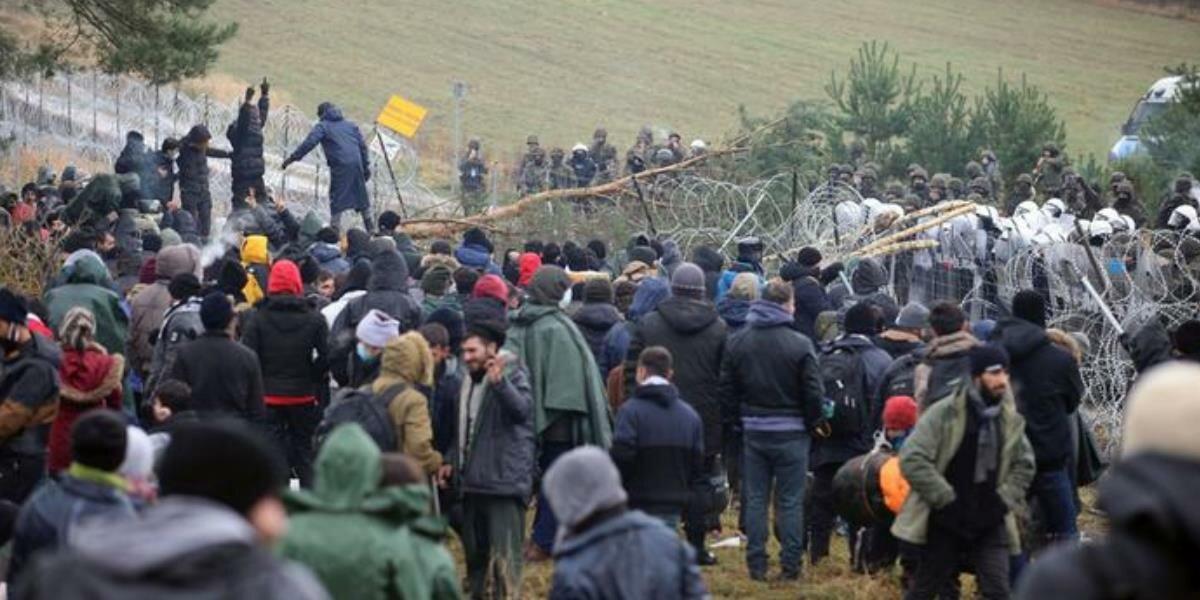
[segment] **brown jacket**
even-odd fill
[[[442,456],[433,447],[433,435],[426,397],[416,386],[423,386],[427,389],[433,385],[434,362],[427,342],[419,333],[410,331],[393,340],[385,347],[380,365],[380,374],[372,384],[372,391],[377,394],[402,383],[406,386],[389,404],[389,411],[397,438],[397,449],[417,461],[428,475],[435,474],[442,464]]]

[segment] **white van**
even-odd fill
[[[1128,119],[1121,128],[1121,136],[1111,148],[1108,158],[1109,162],[1118,161],[1146,151],[1139,137],[1140,130],[1147,121],[1165,111],[1178,95],[1184,77],[1174,76],[1161,79],[1155,82],[1135,106]]]

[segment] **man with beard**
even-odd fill
[[[900,467],[912,490],[890,531],[899,539],[922,547],[920,561],[912,588],[907,591],[906,599],[933,598],[958,571],[964,555],[974,567],[977,587],[984,598],[1007,598],[1009,594],[1009,550],[1020,546],[1013,509],[1019,505],[1034,475],[1033,451],[1024,434],[1024,420],[1016,409],[1010,387],[1007,352],[996,344],[973,347],[969,354],[972,383],[938,400],[923,413],[900,452]]]

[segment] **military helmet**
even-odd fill
[[[1023,183],[1031,185],[1033,184],[1033,179],[1031,175],[1027,173],[1021,173],[1017,178],[1017,183]]]
[[[961,178],[955,177],[951,177],[947,183],[948,188],[952,190],[957,190],[961,191],[963,187],[963,182]]]
[[[529,135],[526,141],[527,145],[536,145],[539,143],[538,138],[536,135]]]
[[[861,179],[870,179],[874,181],[878,179],[878,176],[876,170],[868,166],[861,169]]]
[[[655,160],[660,163],[664,163],[669,162],[673,160],[675,156],[671,150],[667,148],[659,148],[655,154]]]
[[[474,150],[480,149],[481,141],[477,138],[471,138],[468,142],[468,148]]]
[[[562,158],[565,154],[564,150],[560,147],[556,147],[550,150],[550,156],[553,158]]]
[[[971,180],[969,187],[973,190],[981,190],[985,193],[989,190],[990,186],[986,178],[980,176],[975,178]]]
[[[1115,190],[1117,194],[1127,194],[1132,195],[1134,192],[1134,188],[1131,182],[1127,180],[1122,180],[1117,183]]]
[[[594,131],[593,138],[594,140],[598,140],[602,139],[606,140],[607,136],[607,130],[603,127],[599,127]]]
[[[983,171],[982,167],[979,162],[973,161],[969,161],[966,165],[965,169],[965,173],[967,177],[973,179],[981,175]]]
[[[1057,156],[1059,153],[1059,149],[1054,142],[1046,142],[1042,148],[1043,152],[1050,152],[1052,156]]]
[[[933,175],[929,182],[929,186],[932,188],[944,190],[946,188],[947,180],[947,174],[938,173]]]
[[[928,172],[923,168],[918,166],[910,171],[910,179],[920,178],[928,181]]]
[[[1127,180],[1126,174],[1121,171],[1115,171],[1110,175],[1109,184],[1115,184]]]
[[[586,153],[588,152],[588,147],[584,144],[580,142],[576,144],[572,147],[572,152],[575,153],[581,152]]]

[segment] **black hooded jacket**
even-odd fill
[[[358,323],[370,310],[377,309],[398,320],[401,333],[420,327],[421,315],[420,305],[408,294],[408,273],[407,264],[397,252],[387,252],[376,257],[372,264],[372,272],[367,288],[367,293],[350,301],[334,323],[331,333],[334,337],[348,328],[352,339]]]
[[[833,306],[824,288],[820,283],[819,279],[820,269],[816,267],[806,267],[794,262],[783,265],[780,274],[783,279],[791,283],[793,287],[795,307],[795,327],[811,340],[817,340],[815,325],[818,315],[824,312],[833,310]]]
[[[1072,453],[1072,441],[1069,415],[1075,412],[1082,396],[1083,384],[1078,365],[1067,351],[1052,343],[1043,328],[1026,320],[1010,317],[998,321],[991,339],[1002,344],[1010,356],[1012,383],[1018,409],[1026,421],[1026,434],[1033,448],[1039,471],[1059,469],[1066,464]]]
[[[264,143],[263,129],[268,118],[269,106],[269,97],[264,94],[259,99],[257,106],[245,102],[240,106],[237,120],[229,126],[226,135],[233,149],[231,159],[232,178],[236,181],[245,181],[263,177],[265,170],[265,162],[263,157]]]
[[[195,125],[181,141],[179,155],[176,161],[181,202],[184,207],[190,209],[205,203],[211,203],[208,158],[231,158],[231,152],[204,145],[204,141],[211,141],[211,134],[204,125]]]
[[[715,299],[719,280],[724,270],[725,259],[718,251],[706,246],[700,246],[694,250],[692,255],[693,263],[700,267],[704,273],[707,296],[710,299]]]
[[[604,342],[609,331],[616,325],[623,321],[621,314],[612,303],[584,303],[572,317],[573,320],[583,335],[599,367],[601,365],[604,353]],[[601,377],[606,379],[607,373],[601,372]]]
[[[673,383],[678,387],[681,398],[694,408],[703,422],[705,451],[710,455],[718,453],[721,448],[721,421],[719,385],[720,369],[728,330],[711,302],[677,296],[662,301],[655,311],[645,315],[632,325],[624,372],[626,397],[631,397],[635,394],[637,361],[642,351],[650,346],[663,346],[672,354],[674,373]]]
[[[1200,587],[1200,571],[1195,568],[1200,549],[1200,505],[1195,501],[1200,495],[1200,462],[1145,452],[1120,462],[1100,484],[1100,505],[1107,513],[1110,529],[1108,536],[1099,542],[1080,545],[1061,545],[1047,551],[1029,568],[1016,591],[1019,599],[1068,598],[1072,600],[1194,598]]]
[[[622,406],[616,416],[611,454],[622,475],[623,486],[629,491],[629,506],[656,514],[679,513],[689,502],[691,495],[703,482],[706,449],[702,447],[701,425],[694,410],[681,401],[678,390],[672,385],[649,385],[637,387],[635,394]]]

